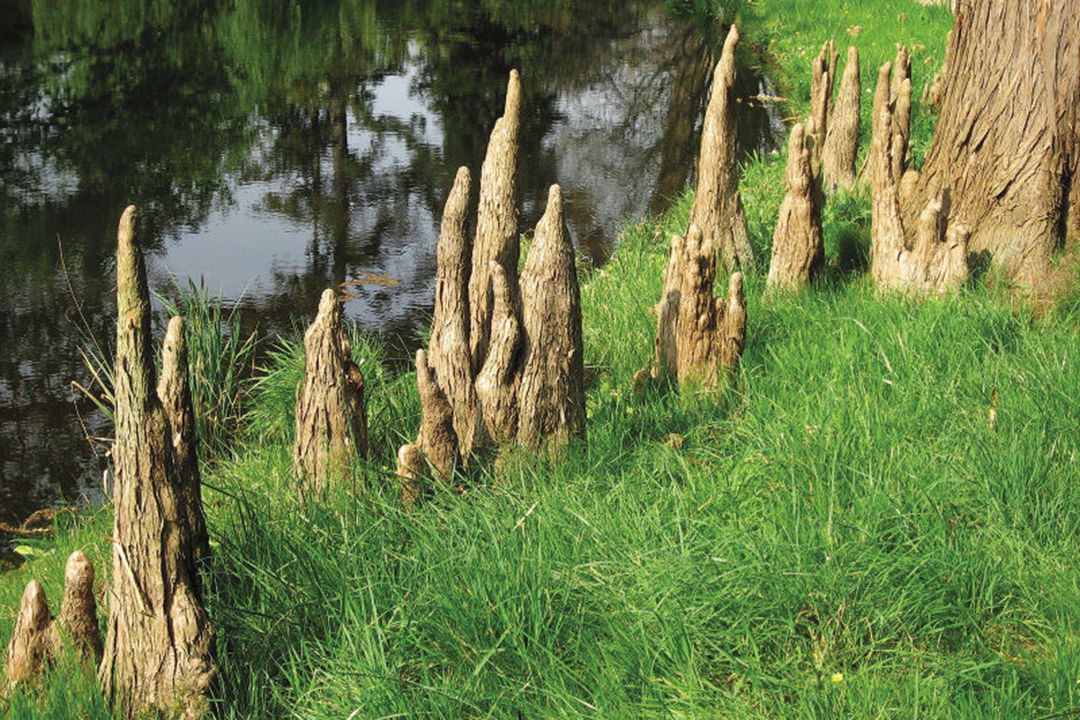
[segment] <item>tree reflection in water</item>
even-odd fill
[[[103,420],[87,410],[83,429],[71,407],[69,380],[85,378],[70,286],[95,337],[111,344],[114,316],[112,268],[117,218],[130,201],[144,210],[152,284],[167,291],[169,273],[196,279],[240,302],[247,317],[269,332],[288,326],[292,317],[312,314],[323,287],[344,284],[349,291],[348,314],[367,326],[409,342],[427,323],[431,306],[439,213],[458,165],[478,172],[492,123],[501,112],[507,74],[515,66],[523,72],[526,108],[521,156],[522,229],[536,225],[551,182],[564,185],[568,224],[580,248],[601,263],[611,251],[615,233],[625,220],[658,209],[682,190],[692,169],[711,67],[710,42],[650,0],[408,1],[135,0],[51,2],[31,0],[0,36],[0,443],[0,521],[16,522],[38,505],[97,487],[106,461],[91,454],[83,433],[108,434]],[[774,143],[776,120],[760,109],[743,117],[747,151]],[[747,95],[760,92],[760,80],[749,71],[741,76]],[[68,274],[60,271],[60,237]]]

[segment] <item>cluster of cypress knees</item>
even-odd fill
[[[214,630],[205,610],[201,571],[209,559],[182,318],[172,317],[164,342],[160,377],[155,377],[146,272],[138,241],[136,209],[128,206],[119,223],[117,261],[117,351],[115,371],[114,518],[107,632],[102,642],[95,603],[93,564],[79,551],[68,559],[61,613],[53,619],[38,581],[27,584],[6,656],[6,688],[31,680],[64,652],[73,652],[97,664],[104,694],[127,716],[203,717],[208,709],[207,691],[215,673]],[[516,184],[522,94],[519,74],[511,71],[503,115],[494,125],[481,173],[475,237],[466,237],[471,175],[465,166],[458,171],[444,209],[438,246],[435,304],[429,347],[416,353],[415,366],[423,417],[415,441],[400,448],[397,470],[403,502],[411,506],[421,499],[424,477],[446,480],[496,447],[515,444],[555,451],[586,434],[581,313],[574,249],[564,222],[560,187],[553,185],[521,271]],[[634,376],[635,387],[665,378],[707,387],[720,385],[737,364],[744,346],[747,315],[740,268],[755,266],[738,185],[733,88],[738,30],[732,25],[715,70],[698,159],[696,193],[685,235],[673,237],[659,304],[653,361]],[[838,55],[830,41],[813,63],[812,108],[809,120],[790,129],[785,194],[775,231],[767,283],[770,292],[804,287],[823,265],[821,185],[851,187],[860,181],[856,158],[859,135],[860,82],[857,51],[851,47],[836,101],[832,98]],[[900,46],[895,61],[880,68],[874,102],[873,137],[866,168],[873,196],[871,267],[878,286],[924,292],[951,289],[964,281],[966,229],[955,225],[945,232],[940,201],[931,201],[922,213],[909,250],[899,206],[914,171],[907,169],[911,98],[910,59]],[[323,293],[316,318],[305,334],[305,376],[297,390],[294,460],[301,497],[317,497],[334,478],[345,477],[368,448],[363,375],[351,359],[338,295],[330,288]],[[730,270],[727,296],[714,297],[717,264]]]

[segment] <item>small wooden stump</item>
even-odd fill
[[[8,690],[34,679],[67,647],[96,667],[102,656],[102,642],[99,629],[93,592],[94,567],[85,554],[77,550],[69,558],[66,565],[64,593],[60,617],[53,619],[41,586],[35,579],[29,582],[24,592],[13,632],[6,651],[6,677],[5,686]]]
[[[896,153],[904,153],[904,143],[897,129],[889,97],[891,63],[885,63],[879,72],[874,109],[874,125],[869,161],[869,169],[873,196],[871,234],[871,273],[879,288],[885,290],[898,289],[919,294],[947,291],[961,286],[967,277],[967,240],[971,232],[966,226],[956,223],[948,224],[944,198],[930,199],[919,217],[913,248],[907,248],[900,203],[901,183],[896,174]],[[899,98],[902,104],[905,87],[910,93],[910,80],[902,83]]]
[[[739,39],[738,28],[732,25],[725,41],[721,57],[714,71],[711,93],[703,123],[701,144],[697,164],[697,183],[688,226],[697,226],[702,234],[705,249],[713,254],[719,251],[727,267],[753,267],[755,262],[739,188],[740,170],[738,164],[736,140],[736,105],[733,95],[735,72],[734,51]]]
[[[368,448],[363,375],[351,359],[351,350],[342,325],[342,306],[335,292],[329,288],[322,293],[316,318],[305,333],[305,375],[297,389],[296,416],[296,434],[293,453],[296,470],[301,479],[301,493],[322,494],[331,480],[347,477],[351,471],[354,457],[366,454]]]
[[[119,224],[117,259],[117,351],[115,371],[116,433],[113,455],[115,477],[112,585],[107,637],[99,673],[104,692],[127,718],[153,713],[170,717],[199,718],[208,711],[206,691],[216,670],[213,660],[214,630],[204,609],[199,564],[205,527],[198,478],[189,475],[192,464],[178,454],[175,436],[184,434],[182,422],[174,428],[175,408],[190,417],[190,398],[174,395],[188,373],[182,328],[176,324],[163,352],[163,383],[156,389],[150,326],[150,302],[144,263],[137,239],[135,207],[127,207]]]
[[[810,151],[806,144],[802,125],[796,124],[792,130],[789,142],[786,175],[786,193],[781,206],[773,240],[772,255],[767,284],[770,289],[797,290],[808,284],[813,274],[819,271],[825,262],[821,218],[822,195],[811,167]]]
[[[845,189],[851,189],[856,184],[856,162],[860,132],[861,86],[858,50],[854,47],[849,47],[843,76],[835,105],[831,108],[822,155],[822,173],[824,186],[830,187],[835,185]]]

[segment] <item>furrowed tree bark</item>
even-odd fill
[[[483,416],[489,437],[499,444],[509,443],[516,437],[518,426],[518,387],[520,379],[519,362],[522,334],[520,315],[520,299],[517,293],[517,282],[511,283],[502,266],[492,262],[489,271],[493,279],[494,303],[491,325],[491,343],[486,361],[475,382],[477,395],[483,408]]]
[[[811,108],[811,120],[807,125],[808,143],[811,155],[811,164],[815,175],[820,175],[822,165],[823,151],[831,118],[832,95],[838,59],[834,41],[828,40],[823,46],[819,54],[812,63]]]
[[[366,455],[368,448],[363,375],[351,359],[351,350],[342,325],[342,305],[333,289],[325,289],[321,297],[317,316],[305,333],[305,375],[297,389],[296,416],[296,435],[294,443],[294,463],[301,482],[301,495],[322,493],[332,480],[348,477],[356,455]]]
[[[180,317],[172,317],[168,325],[164,345],[164,355],[173,361],[163,365],[157,391],[172,430],[172,441],[179,476],[185,483],[181,489],[184,495],[182,505],[193,533],[192,542],[197,560],[202,561],[209,557],[209,541],[201,506],[201,478],[197,458],[197,436],[187,369],[188,365],[184,319]]]
[[[76,550],[66,562],[64,592],[60,616],[53,619],[41,586],[36,580],[31,580],[24,591],[13,631],[6,652],[5,688],[9,690],[20,684],[33,680],[68,647],[96,666],[102,658],[102,642],[99,629],[93,592],[94,566],[82,552]]]
[[[889,100],[889,79],[891,64],[887,62],[880,70],[875,96],[873,133],[869,161],[869,168],[873,198],[871,232],[871,273],[879,288],[885,290],[903,290],[918,294],[947,291],[961,286],[967,277],[966,248],[970,231],[962,223],[949,221],[941,198],[935,198],[928,202],[919,218],[914,246],[909,250],[905,242],[905,224],[900,211],[899,184],[894,174],[895,163],[893,153],[902,152]]]
[[[861,106],[861,85],[858,50],[854,47],[849,47],[844,72],[836,102],[830,112],[822,156],[823,183],[828,187],[837,186],[846,189],[852,188],[856,181],[856,162],[858,149]]]
[[[36,580],[31,580],[27,585],[22,596],[14,628],[6,651],[5,662],[6,688],[10,690],[23,683],[30,681],[42,672],[52,657],[53,637],[52,617],[48,607],[42,587]]]
[[[557,184],[550,188],[546,212],[537,226],[521,280],[524,338],[521,378],[518,393],[519,417],[518,440],[523,445],[536,447],[545,440],[555,447],[566,445],[572,437],[585,437],[585,409],[581,303],[576,271],[574,250],[563,218],[561,189]]]
[[[703,123],[701,144],[697,164],[697,181],[694,201],[691,209],[689,225],[698,227],[703,235],[705,246],[709,252],[719,251],[727,267],[753,267],[755,262],[738,186],[740,175],[737,159],[735,105],[732,90],[735,77],[735,47],[740,37],[736,27],[732,25],[725,41],[721,57],[714,72],[711,94]]]
[[[505,112],[492,133],[482,173],[476,237],[471,256],[465,231],[469,186],[469,170],[460,168],[445,206],[437,254],[436,299],[429,351],[417,353],[416,367],[422,417],[417,440],[398,449],[398,469],[403,501],[408,507],[420,498],[420,478],[427,462],[441,480],[450,480],[454,467],[488,446],[515,443],[535,447],[549,440],[558,447],[575,437],[584,437],[583,362],[579,295],[573,249],[563,219],[561,190],[551,187],[548,209],[537,227],[520,282],[518,272],[520,245],[516,232],[516,201],[513,176],[516,171],[521,82],[516,71],[511,73]]]
[[[415,363],[422,413],[421,427],[415,443],[399,449],[399,475],[415,481],[417,473],[423,470],[421,460],[425,457],[440,478],[446,479],[450,477],[458,457],[458,442],[453,423],[453,410],[445,395],[439,387],[434,373],[428,362],[427,354],[421,349],[416,352]],[[407,491],[403,486],[403,494],[415,501],[419,494],[419,485],[413,482],[413,487]]]
[[[452,412],[453,432],[457,439],[461,460],[467,464],[476,444],[483,442],[482,423],[475,389],[469,345],[470,311],[468,290],[470,278],[470,244],[466,232],[470,182],[470,173],[466,167],[460,167],[443,212],[441,230],[437,248],[437,268],[434,311],[429,348],[430,366],[438,386],[449,403]]]
[[[789,141],[786,175],[786,193],[780,209],[773,240],[771,262],[766,286],[771,289],[796,290],[805,286],[824,264],[824,252],[821,219],[822,195],[811,166],[811,153],[806,143],[802,124],[796,124],[792,129]]]
[[[95,568],[87,556],[80,551],[75,551],[67,560],[65,571],[65,586],[60,615],[58,621],[62,642],[68,642],[85,658],[92,660],[96,666],[101,661],[103,653],[103,645],[98,622],[96,602],[93,590]]]
[[[509,78],[503,116],[497,120],[491,135],[481,174],[476,234],[472,254],[472,271],[469,284],[470,322],[469,340],[473,371],[478,372],[487,358],[494,302],[490,265],[493,261],[503,268],[510,283],[517,283],[516,267],[520,253],[520,244],[517,227],[518,214],[516,177],[518,161],[521,102],[521,85],[518,70],[512,70]]]
[[[114,512],[112,589],[105,651],[99,674],[105,693],[127,718],[150,712],[170,717],[199,718],[207,712],[206,690],[215,672],[212,656],[214,632],[204,608],[198,568],[197,531],[190,522],[193,514],[202,515],[201,500],[196,508],[185,507],[193,495],[189,487],[193,479],[180,476],[182,467],[172,443],[173,430],[163,406],[175,401],[174,397],[163,400],[155,393],[153,355],[150,346],[150,305],[144,264],[136,235],[136,212],[133,206],[124,211],[118,231],[117,270],[118,325],[115,376]],[[180,366],[181,353],[171,352],[167,344],[163,357],[164,373],[186,373],[188,368]]]
[[[905,218],[916,218],[930,199],[946,196],[950,216],[972,228],[968,249],[973,254],[986,253],[1013,275],[1019,284],[1034,294],[1053,286],[1057,272],[1050,263],[1069,227],[1075,228],[1075,191],[1080,149],[1080,4],[1034,0],[962,0],[958,5],[943,72],[944,91],[933,141],[911,199],[904,205]]]

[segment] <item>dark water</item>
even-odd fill
[[[88,381],[79,352],[89,332],[110,348],[114,330],[113,263],[116,223],[125,204],[139,204],[148,232],[151,285],[168,291],[171,277],[190,279],[238,303],[265,334],[288,325],[291,317],[312,315],[321,289],[333,285],[348,288],[347,313],[365,326],[404,339],[422,330],[431,310],[438,218],[457,166],[469,165],[477,178],[490,128],[501,111],[508,70],[521,69],[525,94],[521,179],[523,229],[536,223],[550,183],[563,184],[568,225],[580,251],[600,263],[611,253],[616,232],[627,220],[658,209],[683,188],[692,169],[712,63],[710,40],[655,1],[639,0],[334,1],[216,0],[18,0],[0,24],[0,521],[16,522],[41,505],[96,495],[108,459],[94,453],[84,437],[111,432],[90,405],[72,403],[71,381]],[[772,148],[779,121],[748,98],[739,128],[745,151]],[[739,76],[746,97],[767,91],[749,50]]]

